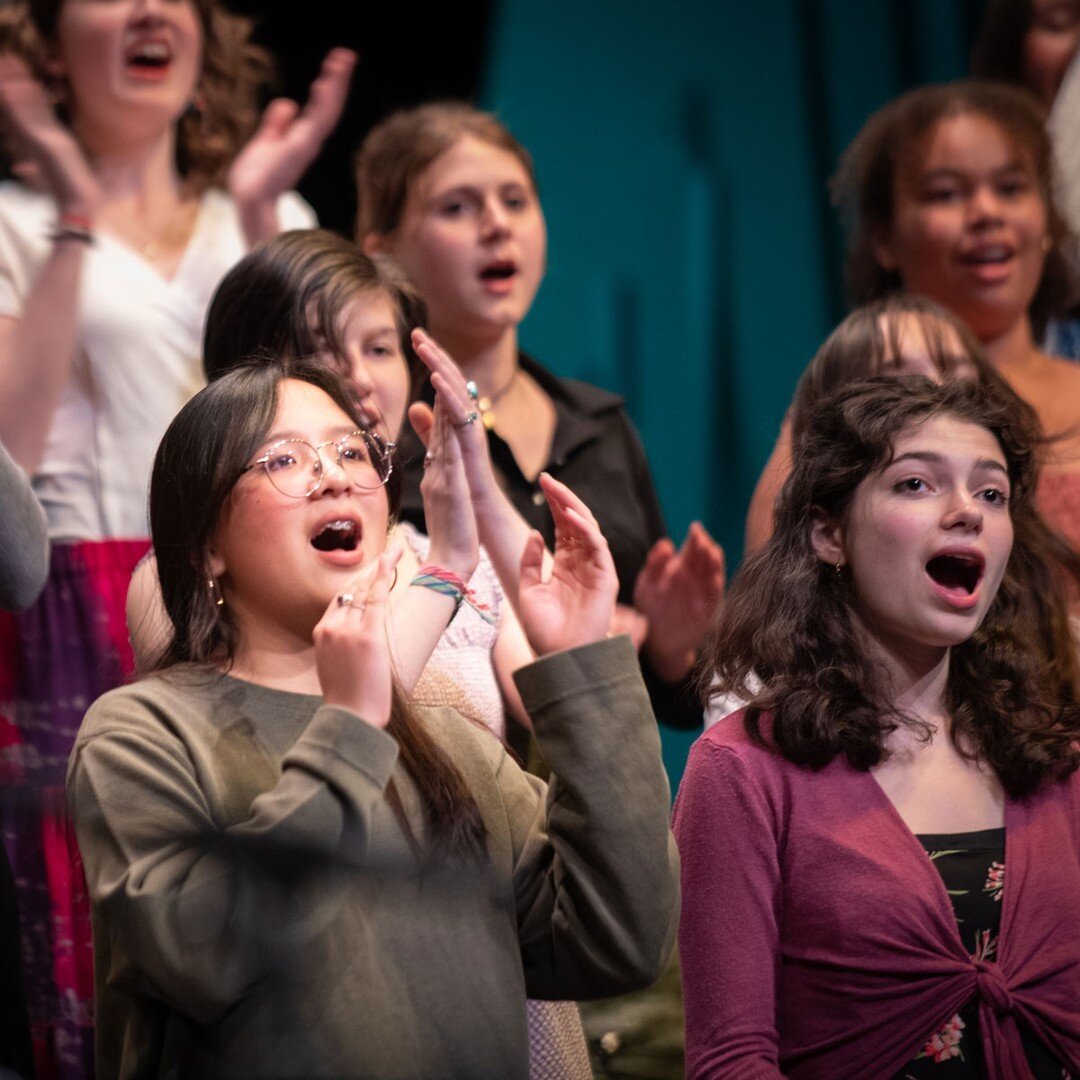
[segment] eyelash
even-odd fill
[[[927,482],[919,477],[907,477],[894,484],[894,490],[899,493],[920,494],[924,488],[928,487]],[[994,496],[984,500],[994,507],[998,505],[1005,506],[1009,500],[1008,494],[1002,489],[993,487],[988,487],[977,493],[981,496]],[[913,484],[923,485],[923,487],[916,489]]]

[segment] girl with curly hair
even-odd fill
[[[693,748],[674,814],[684,882],[680,942],[686,995],[688,1076],[1050,1077],[1080,1068],[1080,709],[1057,690],[1045,652],[1036,645],[1041,615],[1027,582],[1048,559],[1034,502],[1039,434],[1031,419],[993,385],[907,376],[860,381],[815,404],[802,418],[790,476],[777,503],[775,532],[732,581],[709,654],[708,673],[719,693],[739,693],[747,707],[717,723]]]
[[[1040,107],[1030,95],[1017,87],[987,82],[961,82],[916,89],[883,107],[868,120],[845,153],[834,181],[834,194],[850,228],[846,273],[853,302],[862,304],[900,289],[934,299],[967,325],[996,369],[1037,412],[1049,440],[1038,503],[1049,520],[1080,550],[1080,366],[1047,353],[1040,345],[1049,320],[1064,314],[1077,297],[1072,258],[1075,243],[1055,200],[1052,154]]]
[[[303,110],[283,99],[270,104],[260,125],[255,101],[267,58],[248,41],[248,23],[226,14],[214,0],[28,0],[5,5],[0,15],[0,113],[16,179],[0,185],[0,436],[28,475],[47,513],[53,552],[49,582],[35,607],[0,626],[0,713],[3,717],[4,833],[21,886],[30,1007],[42,1071],[81,1076],[89,1073],[90,948],[81,872],[62,809],[61,782],[73,738],[88,702],[123,679],[132,665],[123,624],[123,599],[132,568],[147,548],[146,490],[153,450],[171,417],[200,384],[199,343],[202,320],[214,285],[248,245],[286,225],[312,225],[314,215],[290,189],[316,153],[342,106],[354,58],[346,51],[331,52]]]

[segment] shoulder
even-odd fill
[[[76,752],[81,745],[102,735],[121,732],[144,735],[154,740],[181,741],[176,734],[177,728],[208,712],[212,701],[220,692],[220,678],[214,674],[179,671],[170,671],[149,676],[109,691],[96,700],[87,711],[76,740]]]
[[[589,383],[556,375],[529,355],[522,353],[519,358],[522,369],[541,386],[550,397],[586,415],[598,417],[617,413],[625,418],[624,397]]]

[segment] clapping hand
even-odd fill
[[[651,550],[635,584],[634,607],[648,619],[649,627],[645,648],[658,675],[670,682],[678,682],[692,669],[714,613],[723,596],[725,581],[724,553],[699,522],[691,525],[681,548],[677,550],[669,538],[658,541]]]
[[[556,544],[549,577],[544,575],[544,543],[541,535],[534,531],[530,536],[521,561],[518,609],[522,625],[530,643],[539,656],[584,645],[604,638],[611,622],[618,585],[614,564],[607,544],[593,516],[584,503],[567,487],[546,474],[541,474],[540,484],[554,519]]]
[[[327,56],[303,106],[289,99],[279,98],[270,102],[254,135],[238,155],[229,171],[228,188],[237,204],[249,243],[253,244],[274,234],[278,229],[275,205],[278,197],[295,186],[314,159],[341,116],[357,56],[349,49],[335,47]]]
[[[437,391],[437,400],[427,446],[424,474],[420,487],[424,505],[426,527],[431,541],[428,558],[434,564],[453,571],[468,580],[475,569],[479,558],[479,546],[476,523],[462,459],[462,445],[470,439],[469,425],[453,421],[442,394]]]
[[[68,129],[58,120],[42,86],[33,76],[23,59],[13,54],[2,54],[0,58],[0,125],[6,145],[13,159],[12,171],[28,183],[46,191],[54,198],[61,213],[92,219],[102,200],[101,190],[83,152]]]

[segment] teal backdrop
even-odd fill
[[[770,0],[754,3],[725,0],[503,0],[495,8],[482,96],[534,154],[549,233],[548,275],[522,333],[523,346],[559,374],[585,379],[622,393],[645,442],[672,535],[680,540],[692,519],[700,519],[724,547],[732,569],[740,556],[745,509],[801,370],[843,310],[841,267],[842,240],[824,188],[841,150],[873,109],[911,85],[962,76],[981,4],[951,0]],[[664,730],[665,761],[676,788],[694,734]]]

